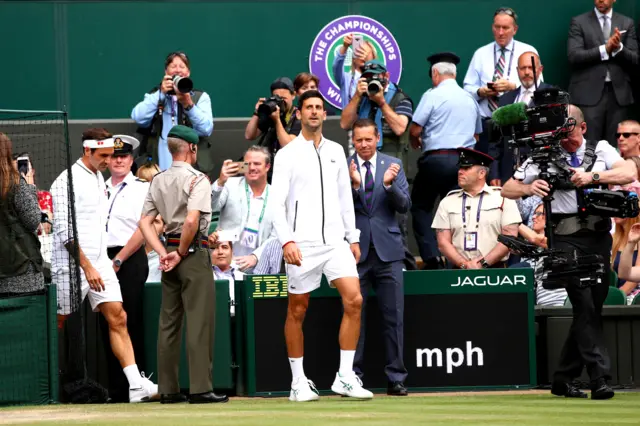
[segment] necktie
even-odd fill
[[[575,152],[571,152],[573,153],[570,153],[570,165],[573,167],[577,167],[581,165],[581,161],[580,160]]]
[[[371,163],[365,160],[364,165],[366,169],[365,180],[365,204],[367,209],[371,211],[372,205],[372,200],[374,185],[374,181],[373,176],[371,170]]]
[[[526,89],[524,93],[523,94],[521,102],[525,103],[528,106],[531,100],[532,91],[530,89]]]
[[[611,35],[611,27],[609,18],[606,14],[602,16],[603,22],[602,30],[605,44],[606,44]],[[607,70],[605,81],[611,81],[609,71]]]
[[[504,73],[505,69],[506,59],[506,50],[503,46],[500,50],[501,53],[497,63],[496,63],[494,72],[493,81],[499,80],[499,79],[503,78]],[[490,110],[493,111],[498,108],[498,100],[496,96],[492,98],[488,98],[489,106]]]

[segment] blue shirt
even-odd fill
[[[341,102],[343,111],[348,104],[356,92],[358,81],[361,77],[361,73],[359,71],[351,72],[344,72],[344,65],[346,54],[342,55],[337,51],[336,51],[332,68],[333,75],[337,85],[340,87]]]
[[[159,90],[156,92],[145,94],[144,100],[134,107],[132,111],[131,117],[139,126],[144,127],[150,126],[153,118],[157,113],[160,99],[164,102],[162,133],[159,139],[158,154],[158,160],[160,169],[164,171],[170,167],[172,163],[172,157],[168,149],[166,138],[169,131],[177,122],[177,101],[175,96],[167,96]],[[203,92],[197,103],[190,111],[183,111],[191,123],[193,128],[199,136],[210,136],[214,127],[212,114],[211,101],[209,95]],[[173,114],[175,121],[171,118]]]
[[[454,78],[444,80],[436,87],[425,92],[413,116],[413,122],[422,127],[422,151],[436,150],[440,149],[473,148],[476,142],[474,135],[482,132],[482,124],[478,105],[471,95],[461,88]]]

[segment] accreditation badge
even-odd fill
[[[467,251],[473,251],[477,250],[477,237],[478,233],[476,232],[465,232],[464,235],[464,250]]]
[[[249,228],[245,228],[242,233],[240,237],[240,245],[248,248],[254,250],[258,247],[258,231]]]

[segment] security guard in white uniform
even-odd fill
[[[493,158],[481,152],[461,147],[459,153],[458,190],[451,191],[440,203],[432,227],[436,230],[439,249],[455,269],[505,268],[509,253],[508,248],[496,240],[500,234],[516,236],[521,219],[517,206],[514,200],[504,198],[501,194],[501,188],[488,186],[486,181]]]
[[[139,369],[144,370],[145,357],[144,348],[143,304],[144,287],[149,270],[142,233],[138,228],[145,198],[149,189],[149,183],[134,176],[131,171],[134,160],[133,152],[140,144],[136,138],[125,135],[114,135],[114,152],[108,168],[112,177],[105,181],[108,193],[106,229],[107,233],[107,253],[113,264],[121,289],[124,310],[127,314],[129,332]],[[109,375],[109,394],[112,402],[128,402],[128,384],[116,358],[108,351],[107,364]],[[100,319],[105,347],[109,345],[109,336],[106,321]]]

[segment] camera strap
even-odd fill
[[[585,151],[582,164],[584,168],[585,172],[590,172],[593,168],[595,164],[597,157],[595,150],[598,142],[593,140],[587,140]],[[578,215],[581,222],[585,222],[588,216],[584,194],[584,190],[581,188],[577,188],[575,189],[578,208]]]

